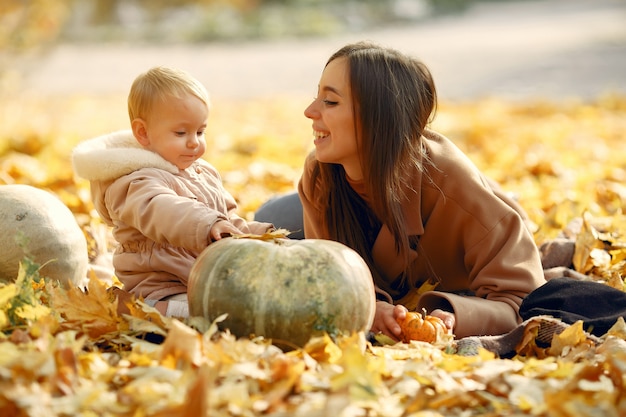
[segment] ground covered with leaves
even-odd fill
[[[417,342],[383,345],[370,342],[364,334],[314,337],[304,348],[287,350],[262,339],[238,339],[201,319],[178,320],[164,317],[138,300],[131,304],[129,315],[118,315],[116,300],[106,288],[120,283],[91,280],[87,291],[63,288],[38,276],[37,266],[25,259],[17,281],[0,285],[0,415],[15,416],[392,416],[438,417],[443,416],[623,416],[626,412],[626,325],[621,320],[602,338],[591,337],[580,324],[572,325],[546,343],[540,342],[538,324],[528,324],[512,358],[501,358],[483,349],[472,355],[459,354],[455,340],[443,340],[433,344]],[[622,149],[626,139],[626,97],[606,96],[593,100],[503,102],[493,98],[464,103],[443,103],[432,126],[455,141],[483,171],[517,196],[536,226],[535,237],[538,245],[558,235],[575,218],[585,219],[576,243],[575,268],[589,278],[625,291],[626,223],[623,214],[626,203],[626,154]],[[88,184],[74,177],[69,159],[72,147],[80,140],[126,126],[123,97],[93,99],[77,97],[45,101],[27,97],[0,103],[0,184],[25,183],[55,192],[75,214],[88,240],[92,261],[112,249],[109,231],[99,222],[89,199]],[[300,98],[287,97],[272,101],[232,102],[215,99],[208,130],[209,148],[206,157],[222,172],[224,182],[240,203],[241,215],[251,218],[256,208],[270,196],[293,190],[303,159],[312,146],[310,123],[301,115],[307,101]]]

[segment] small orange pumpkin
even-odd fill
[[[412,340],[422,341],[431,343],[437,340],[438,335],[445,334],[448,332],[447,328],[444,322],[438,317],[428,315],[425,309],[421,312],[407,312],[404,319],[398,319],[397,321],[402,330],[402,341],[406,343],[410,342]]]

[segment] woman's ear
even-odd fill
[[[140,118],[136,118],[131,121],[131,126],[134,136],[139,143],[143,146],[148,146],[150,142],[148,137],[146,124],[145,120]]]

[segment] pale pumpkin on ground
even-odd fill
[[[86,239],[72,212],[60,199],[50,192],[29,185],[18,184],[0,185],[0,281],[12,281],[16,279],[20,263],[27,254],[41,266],[40,275],[60,281],[63,285],[84,286],[87,274],[88,262],[88,252]]]
[[[194,316],[202,316],[212,321],[225,313],[229,316],[219,325],[239,337],[260,336],[277,341],[302,346],[313,336],[326,332],[330,334],[369,330],[373,321],[375,310],[375,291],[370,271],[366,263],[356,252],[344,245],[333,241],[312,239],[304,240],[277,239],[265,240],[244,238],[226,238],[211,244],[197,259],[191,272],[188,287],[190,314]]]

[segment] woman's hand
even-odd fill
[[[382,333],[396,341],[400,339],[402,331],[397,321],[398,319],[402,319],[406,316],[407,310],[403,305],[395,305],[382,301],[377,301],[376,306],[376,310],[373,324],[370,330],[375,333]]]
[[[450,312],[439,309],[434,309],[429,315],[440,318],[444,323],[450,332],[453,333],[456,322],[455,314]]]
[[[376,311],[373,324],[370,330],[375,333],[382,333],[396,341],[400,340],[402,335],[402,331],[397,321],[405,318],[408,310],[403,305],[393,305],[379,300],[376,304]],[[444,323],[451,333],[453,333],[456,322],[455,314],[441,309],[434,309],[429,315],[440,318]]]

